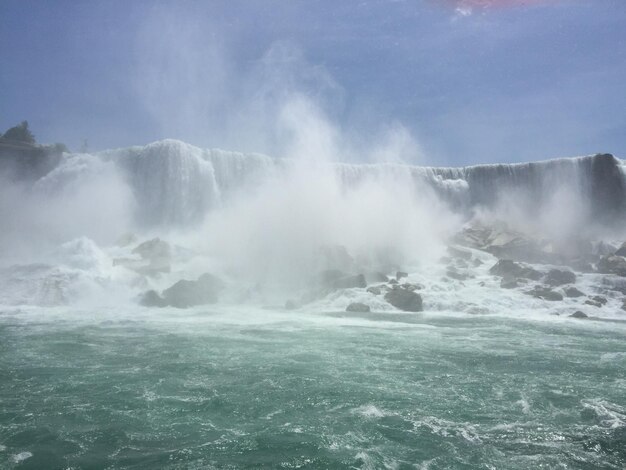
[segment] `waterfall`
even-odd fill
[[[478,165],[457,168],[423,167],[399,164],[331,164],[338,178],[346,188],[354,187],[369,179],[401,179],[410,181],[417,197],[424,191],[433,192],[453,209],[466,213],[479,208],[492,208],[506,198],[512,198],[516,204],[531,212],[550,203],[564,187],[571,196],[564,200],[561,210],[567,211],[577,204],[598,223],[607,224],[624,221],[626,210],[626,164],[608,153],[591,156],[559,159],[529,163]],[[106,151],[93,155],[66,155],[59,167],[37,184],[63,184],[63,179],[80,176],[88,167],[101,165],[106,162],[116,165],[122,172],[129,183],[137,203],[136,221],[145,226],[185,226],[200,220],[211,210],[226,202],[240,192],[273,177],[286,176],[291,161],[262,155],[218,150],[201,149],[176,140],[164,140],[147,145]]]

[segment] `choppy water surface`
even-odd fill
[[[222,311],[74,312],[31,310],[4,311],[0,316],[0,467],[5,468],[494,468],[623,468],[626,464],[626,327],[620,323],[553,319],[526,321],[494,316],[456,316],[387,314],[348,317],[343,314],[292,314],[267,311]]]

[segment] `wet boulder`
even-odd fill
[[[216,303],[218,299],[218,293],[223,289],[224,285],[222,281],[217,277],[207,273],[202,275],[196,281],[186,280],[181,280],[162,292],[162,296],[167,305],[179,308],[186,308],[194,306]]]
[[[504,278],[524,278],[533,280],[537,280],[541,278],[542,274],[538,271],[532,268],[508,259],[501,259],[493,266],[489,270],[490,273]]]
[[[549,301],[559,301],[563,300],[563,295],[545,286],[534,286],[536,287],[532,290],[525,293],[534,297]]]
[[[626,257],[626,242],[624,242],[620,247],[620,248],[616,250],[614,254],[617,256]]]
[[[396,280],[398,280],[398,282],[401,278],[408,277],[408,273],[406,272],[401,271],[397,271],[396,274]]]
[[[385,300],[393,306],[403,311],[418,312],[423,310],[423,304],[421,296],[415,292],[404,289],[398,288],[389,291],[385,295]]]
[[[446,276],[450,277],[450,278],[461,281],[466,280],[470,277],[469,275],[465,273],[460,271],[453,267],[449,267],[446,271]]]
[[[603,256],[598,263],[597,268],[600,273],[609,274],[616,274],[620,276],[626,276],[626,258],[622,256],[615,255]]]
[[[424,288],[425,287],[420,284],[414,283],[404,283],[399,286],[402,288],[411,291],[420,290]]]
[[[566,297],[573,298],[584,296],[585,294],[575,287],[574,286],[570,286],[563,289]]]
[[[566,270],[552,269],[544,276],[544,282],[548,285],[553,287],[562,285],[567,284],[572,284],[576,282],[576,275],[572,271]]]
[[[154,290],[149,290],[143,294],[140,300],[140,305],[148,307],[163,307],[167,306],[167,301],[163,298]]]
[[[581,311],[577,311],[570,315],[569,316],[569,317],[579,319],[585,319],[589,317],[584,313]]]
[[[358,302],[354,302],[349,304],[346,308],[347,313],[348,312],[358,312],[363,313],[370,312],[370,306],[363,303]]]
[[[374,295],[380,295],[381,293],[381,288],[376,286],[371,286],[367,288],[367,292],[368,292]]]
[[[588,301],[584,303],[591,302],[588,304],[592,305],[599,306],[598,307],[606,305],[608,301],[605,297],[597,295],[596,296],[590,297]]]

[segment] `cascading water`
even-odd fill
[[[614,253],[618,246],[596,240],[587,247],[585,233],[618,233],[624,218],[625,163],[607,154],[524,164],[439,168],[392,164],[351,165],[202,149],[170,139],[145,146],[86,154],[65,154],[48,174],[4,185],[0,278],[0,342],[10,354],[1,351],[0,394],[0,466],[37,468],[100,467],[249,467],[281,455],[286,467],[399,468],[409,461],[446,468],[470,465],[467,458],[509,468],[526,468],[538,460],[551,466],[579,463],[617,468],[626,461],[621,445],[626,418],[620,383],[601,385],[623,369],[624,276],[595,270]],[[558,241],[575,248],[568,258],[577,271],[550,271],[559,260]],[[497,256],[530,255],[534,265],[501,264]],[[595,318],[581,326],[570,315]],[[515,269],[518,277],[508,278],[502,266]],[[21,200],[19,214],[8,201]]]
[[[331,164],[345,188],[353,187],[368,179],[401,179],[411,182],[417,194],[425,186],[455,209],[467,212],[478,207],[493,207],[505,196],[514,194],[523,199],[516,202],[530,205],[533,211],[549,202],[558,189],[567,188],[598,222],[605,223],[618,222],[626,216],[626,178],[624,174],[624,163],[611,155],[600,154],[593,156],[560,159],[541,162],[517,164],[482,165],[459,168],[420,167],[398,164]],[[105,151],[95,155],[67,156],[60,166],[38,184],[59,185],[68,183],[57,177],[58,172],[68,179],[73,174],[79,178],[81,173],[72,169],[89,165],[87,159],[112,162],[122,169],[137,200],[137,221],[148,226],[186,225],[201,221],[206,214],[241,191],[259,184],[271,177],[278,177],[286,172],[293,162],[257,154],[247,154],[217,150],[204,150],[179,141],[165,140],[141,147]]]

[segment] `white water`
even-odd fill
[[[567,314],[575,307],[595,316],[619,317],[619,298],[609,296],[609,305],[600,312],[567,299],[555,305],[512,290],[499,289],[499,281],[487,272],[497,259],[486,253],[473,252],[484,264],[472,270],[475,277],[462,282],[445,278],[445,265],[438,261],[445,252],[445,245],[469,217],[505,219],[513,228],[525,228],[535,234],[569,236],[574,232],[599,226],[589,205],[593,187],[592,156],[528,164],[479,166],[455,169],[418,167],[399,164],[349,165],[311,158],[277,159],[262,155],[200,149],[178,141],[167,140],[140,147],[112,150],[94,154],[65,154],[60,166],[32,185],[7,185],[0,199],[3,219],[0,305],[62,305],[82,308],[137,304],[138,296],[148,289],[162,290],[180,279],[194,279],[207,271],[221,276],[229,286],[221,301],[229,305],[276,306],[307,288],[322,269],[336,268],[344,270],[381,271],[392,276],[398,268],[410,272],[409,280],[423,285],[425,312],[521,315]],[[120,258],[141,261],[131,248],[156,235],[172,243],[171,271],[147,277],[115,262]],[[375,297],[361,289],[342,290],[308,304],[307,311],[343,311],[349,302],[365,302],[375,311],[395,311],[380,297]],[[589,295],[599,293],[600,276],[590,274],[579,276],[579,287]],[[133,243],[120,243],[118,239],[129,232],[136,235]]]

